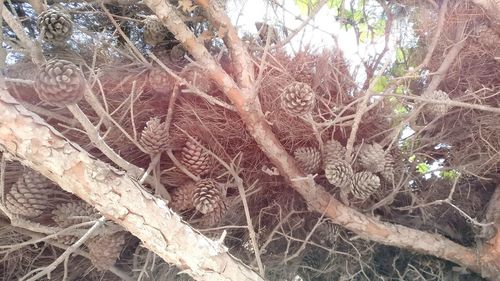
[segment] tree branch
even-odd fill
[[[233,103],[242,120],[246,125],[248,130],[263,151],[279,171],[281,176],[300,194],[301,194],[312,209],[331,218],[334,223],[341,225],[357,234],[362,238],[384,244],[408,249],[445,259],[469,268],[486,276],[492,274],[478,260],[474,249],[470,249],[453,242],[440,235],[432,234],[398,225],[382,222],[373,217],[365,215],[342,204],[320,186],[316,185],[313,179],[304,175],[296,166],[294,158],[288,154],[272,131],[264,116],[257,97],[252,93],[250,88],[240,88],[235,83],[212,58],[210,54],[176,14],[172,6],[162,1],[145,0],[146,5],[157,14],[162,23],[183,43],[191,54],[200,64],[205,65],[209,75],[219,86]],[[458,53],[463,45],[461,40],[450,52]],[[212,9],[208,12],[213,14],[213,9],[207,6],[207,1],[196,1],[205,8]],[[500,260],[488,260],[488,265],[495,266],[500,265]],[[244,68],[245,64],[240,64],[237,69]],[[237,46],[237,42],[231,42],[231,46]],[[239,64],[241,60],[237,60],[232,63]],[[231,41],[233,37],[229,36],[227,40]],[[226,26],[230,31],[232,26]],[[480,272],[485,268],[486,272]]]

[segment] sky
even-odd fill
[[[358,46],[353,28],[347,29],[335,20],[336,13],[336,9],[329,9],[326,4],[311,21],[309,25],[291,41],[291,44],[286,48],[289,50],[298,50],[300,46],[309,44],[319,50],[331,48],[335,48],[335,41],[332,34],[336,36],[339,47],[343,52],[345,57],[351,66],[351,72],[353,72],[355,67],[361,65],[362,60],[381,51],[384,46],[384,38],[380,37],[372,44],[362,44]],[[303,15],[294,0],[275,0],[282,4],[286,11],[279,7],[274,8],[268,3],[274,0],[228,0],[227,9],[228,15],[241,33],[248,32],[254,34],[258,31],[254,23],[259,21],[266,22],[270,24],[283,23],[290,30],[294,30],[303,23],[295,17],[299,16],[303,19],[307,18],[307,15]],[[361,77],[356,77],[357,81],[363,82],[365,77],[364,72],[360,69],[357,74]],[[395,52],[394,48],[388,51],[387,59],[393,59]],[[397,44],[389,44],[394,47]],[[391,40],[396,40],[396,38],[391,38]]]

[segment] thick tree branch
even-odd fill
[[[0,149],[12,154],[34,169],[54,181],[67,191],[73,193],[97,208],[105,217],[114,221],[122,226],[143,241],[146,246],[168,262],[174,264],[198,280],[264,280],[254,272],[228,254],[227,249],[218,243],[210,240],[195,231],[182,221],[180,217],[169,209],[164,201],[145,192],[137,182],[106,164],[95,159],[77,145],[70,142],[39,117],[28,111],[18,103],[3,89],[0,93]]]
[[[382,222],[372,217],[363,214],[342,204],[321,187],[316,185],[313,179],[304,175],[298,169],[293,158],[288,154],[272,131],[263,114],[258,100],[250,97],[256,97],[247,89],[240,89],[234,82],[211,57],[206,49],[187,28],[176,14],[173,7],[161,1],[145,0],[146,4],[156,13],[166,27],[185,45],[188,50],[199,63],[205,66],[209,74],[234,104],[241,118],[246,125],[248,130],[262,150],[279,170],[281,174],[299,194],[300,193],[313,209],[331,218],[335,224],[339,224],[354,232],[363,238],[385,244],[404,248],[446,259],[481,273],[484,268],[483,276],[493,276],[494,272],[490,272],[479,260],[474,249],[469,249],[451,241],[440,235],[432,234],[402,226]],[[488,265],[495,267],[500,263],[500,259],[488,261]],[[461,48],[461,41],[452,51],[458,53]],[[203,3],[208,1],[197,1],[206,7]],[[243,52],[240,50],[233,50],[237,52]]]

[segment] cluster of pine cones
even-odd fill
[[[176,186],[171,194],[172,200],[170,203],[171,208],[178,212],[193,209],[195,209],[203,215],[203,225],[212,226],[219,223],[226,209],[224,201],[224,196],[222,192],[222,185],[216,181],[210,178],[206,178],[213,169],[214,160],[209,151],[204,148],[204,145],[199,138],[190,138],[185,142],[180,155],[180,164],[194,177],[200,180],[192,181],[175,168],[173,177],[176,182],[168,184]],[[159,118],[152,118],[147,124],[142,132],[140,142],[145,150],[151,154],[161,153],[167,149],[167,145],[168,134],[165,123],[161,123]]]
[[[82,236],[91,225],[83,223],[97,220],[100,216],[99,212],[94,208],[86,203],[73,197],[59,188],[56,184],[37,172],[33,170],[26,169],[10,187],[5,195],[5,206],[11,215],[15,215],[27,219],[38,221],[47,222],[44,217],[50,217],[51,224],[60,227],[63,231],[54,238],[56,242],[67,245],[72,245]],[[101,270],[106,270],[114,265],[122,250],[125,243],[126,232],[120,230],[116,231],[112,231],[106,226],[104,230],[91,237],[85,244],[88,249],[91,260],[95,267]],[[74,228],[80,224],[85,224],[75,229],[66,231],[63,230],[70,227]],[[114,225],[116,230],[118,226]]]
[[[68,105],[77,103],[83,98],[86,88],[86,82],[83,74],[79,67],[70,61],[59,59],[52,59],[40,66],[35,78],[35,88],[41,100],[49,104],[62,107]],[[54,9],[50,9],[43,12],[38,16],[37,23],[40,33],[41,40],[53,45],[62,45],[71,37],[73,30],[73,24],[71,20],[71,16],[62,11]]]
[[[299,167],[305,174],[312,174],[320,172],[323,168],[327,180],[333,185],[339,188],[342,194],[350,194],[359,199],[365,199],[369,197],[379,188],[381,183],[380,177],[392,183],[394,174],[394,161],[391,154],[385,152],[381,145],[376,143],[370,144],[363,144],[357,147],[358,155],[355,165],[358,171],[357,173],[346,159],[346,149],[341,143],[333,139],[325,142],[322,154],[319,149],[312,147],[302,147],[295,150],[294,156]]]
[[[193,138],[186,141],[181,152],[180,163],[192,174],[200,179],[196,181],[189,180],[175,188],[171,194],[172,198],[171,208],[177,211],[184,211],[194,209],[203,214],[202,223],[205,226],[215,226],[220,222],[226,210],[226,206],[224,201],[225,197],[222,191],[222,184],[209,177],[208,177],[214,165],[214,160],[210,153],[203,147],[205,146],[199,138]]]

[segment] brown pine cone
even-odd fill
[[[365,199],[372,195],[380,186],[380,180],[378,176],[370,172],[366,171],[362,171],[355,174],[353,178],[353,187],[352,192],[355,197],[361,199]]]
[[[193,193],[193,204],[197,210],[203,214],[207,214],[211,212],[216,208],[220,207],[222,200],[221,192],[219,187],[219,183],[211,179],[203,179],[196,182],[195,189]]]
[[[193,195],[197,185],[193,182],[188,182],[174,189],[171,194],[171,201],[169,205],[173,210],[177,212],[186,210],[194,208],[193,201]]]
[[[202,226],[207,227],[213,227],[218,226],[221,221],[227,210],[227,207],[224,201],[222,199],[218,201],[217,201],[212,211],[209,212],[205,214],[202,218]]]
[[[209,173],[212,167],[212,158],[210,154],[201,146],[198,143],[202,144],[199,138],[195,138],[196,142],[188,139],[182,149],[180,162],[193,174],[199,176],[203,176]]]
[[[173,88],[175,84],[175,81],[173,77],[161,68],[154,68],[149,72],[148,79],[149,85],[157,92],[162,93],[172,91]]]
[[[35,82],[34,86],[41,100],[55,106],[65,106],[79,102],[84,96],[86,86],[86,82],[82,72],[76,65],[69,61],[57,59],[53,59],[42,65],[39,70],[35,78]]]
[[[430,102],[429,102],[424,105],[423,110],[425,116],[432,120],[433,119],[437,118],[442,117],[448,112],[450,107],[449,105]],[[443,101],[450,101],[450,99],[447,93],[443,91],[439,90],[428,93],[424,93],[421,98],[425,98]]]
[[[295,150],[294,155],[298,165],[304,173],[308,174],[312,174],[317,173],[321,166],[321,154],[318,149],[311,147],[302,147]]]
[[[325,166],[328,162],[334,162],[340,160],[344,160],[346,155],[346,149],[341,143],[334,139],[331,139],[324,144],[323,149],[323,162]]]
[[[70,16],[61,11],[50,9],[43,12],[38,16],[37,23],[38,27],[40,31],[40,35],[43,40],[52,43],[60,43],[66,41],[72,34],[73,29],[73,25]]]
[[[85,243],[89,250],[90,259],[93,265],[99,270],[107,270],[111,268],[119,257],[125,243],[125,236],[126,232],[117,232],[112,234],[106,234],[97,236],[90,239]]]
[[[52,212],[52,218],[57,225],[62,228],[67,228],[71,226],[90,221],[95,220],[99,218],[99,214],[97,210],[85,202],[83,201],[74,201],[76,202],[71,202],[60,204]],[[66,234],[56,236],[55,240],[63,244],[67,245],[71,245],[75,243],[79,238],[79,236]]]
[[[262,22],[255,22],[255,27],[257,28],[259,36],[264,45],[266,43],[269,35],[269,43],[272,44],[277,44],[280,40],[276,27],[270,25]]]
[[[150,154],[155,154],[160,153],[168,149],[167,145],[168,135],[167,129],[165,123],[161,123],[159,117],[152,117],[147,123],[141,134],[140,142],[144,149]]]
[[[394,159],[393,155],[391,153],[387,152],[384,158],[384,168],[380,173],[380,174],[386,181],[391,182],[393,181],[394,177],[394,165],[395,167]]]
[[[27,218],[33,218],[41,215],[44,211],[52,206],[51,197],[54,193],[56,189],[55,184],[45,177],[34,170],[27,170],[23,175],[18,178],[16,182],[11,186],[10,190],[6,195],[5,206],[11,213],[23,216]]]
[[[163,42],[166,36],[168,31],[158,19],[156,16],[149,16],[145,21],[143,37],[145,42],[150,45],[155,46]]]
[[[287,113],[293,116],[303,116],[311,112],[315,105],[315,94],[312,88],[308,85],[304,83],[298,82],[294,82],[284,88],[281,95],[282,107]]]
[[[360,149],[358,158],[357,160],[362,167],[367,170],[373,173],[378,173],[383,171],[385,166],[385,152],[381,145],[377,143],[371,144],[363,144]]]
[[[93,207],[85,202],[80,200],[81,201],[70,202],[57,205],[56,209],[52,211],[52,218],[57,225],[63,228],[66,228],[78,224],[98,219],[100,216],[98,211]]]
[[[338,160],[336,161],[332,161],[328,162],[325,166],[325,175],[328,181],[332,184],[340,188],[344,193],[348,194],[352,187],[352,180],[354,173],[350,164],[343,160]]]
[[[170,51],[170,59],[174,62],[180,62],[185,61],[186,50],[184,48],[182,44],[176,44]]]

